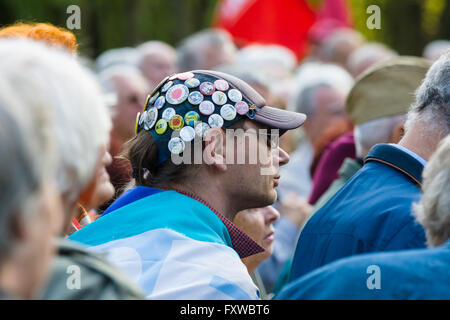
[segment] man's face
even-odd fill
[[[234,159],[230,159],[230,151],[226,150],[227,162],[232,160],[233,164],[227,165],[228,177],[227,189],[233,195],[232,199],[238,199],[243,209],[251,208],[264,207],[274,203],[277,198],[277,193],[275,189],[278,185],[280,176],[279,171],[279,166],[285,165],[289,160],[289,155],[276,144],[271,146],[271,139],[266,135],[271,133],[270,129],[253,121],[248,120],[244,122],[242,133],[234,138]],[[226,136],[227,143],[233,138]]]
[[[147,84],[142,81],[134,80],[127,77],[117,77],[113,79],[118,93],[117,103],[114,109],[114,130],[117,135],[124,140],[127,140],[133,137],[135,133],[135,126],[136,116],[138,112],[141,112],[145,103],[146,96],[149,91]]]
[[[141,64],[141,70],[143,74],[149,82],[151,89],[155,87],[167,76],[175,73],[176,57],[175,53],[168,50],[161,50],[160,52],[156,52],[149,54],[143,57]]]

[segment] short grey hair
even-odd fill
[[[207,47],[207,46],[216,48],[219,50],[224,46],[228,44],[234,45],[230,36],[225,30],[211,28],[213,29],[206,29],[193,34],[183,40],[177,49],[178,55],[178,69],[181,71],[186,71],[190,70],[201,69],[204,63],[202,53],[202,48]]]
[[[393,57],[399,55],[394,51],[385,45],[381,43],[374,42],[370,42],[363,45],[351,53],[347,60],[347,68],[351,73],[355,77],[370,66],[375,63],[379,63]]]
[[[315,91],[320,88],[333,88],[347,95],[355,82],[352,77],[346,70],[339,66],[334,64],[312,62],[308,62],[301,65],[294,78],[295,86],[294,93],[288,104],[288,108],[293,111],[304,113],[309,117],[314,116],[316,106]]]
[[[408,113],[408,118],[405,124],[405,129],[408,130],[415,121],[419,120],[427,122],[427,129],[431,130],[440,137],[444,137],[450,133],[450,49],[438,59],[430,68],[427,73],[425,78],[420,86],[416,91],[416,98]]]
[[[176,52],[174,48],[168,44],[164,42],[156,40],[152,40],[143,43],[136,47],[137,57],[138,58],[137,62],[137,66],[140,67],[143,59],[146,55],[161,52],[165,54],[168,52],[173,52],[174,55],[176,55]]]
[[[446,242],[450,237],[450,145],[450,136],[448,136],[441,141],[437,150],[431,157],[424,170],[423,175],[423,196],[419,203],[413,205],[413,211],[418,222],[425,228],[427,240],[427,244],[432,247],[438,246]]]
[[[34,77],[22,77],[20,84],[10,71],[0,67],[0,112],[0,185],[2,189],[0,193],[0,264],[8,257],[14,248],[15,236],[11,226],[17,221],[26,223],[27,217],[39,214],[36,207],[41,188],[47,181],[54,181],[56,159],[51,128],[50,114],[43,106],[40,91],[34,92],[31,88],[39,88],[40,84]]]
[[[355,126],[354,131],[354,137],[357,157],[361,158],[368,154],[368,153],[373,146],[380,143],[386,143],[390,142],[392,137],[391,135],[394,128],[398,123],[402,122],[406,119],[406,115],[396,115],[394,116],[384,117],[366,122]]]
[[[92,179],[101,148],[109,139],[109,132],[111,128],[111,118],[102,97],[100,88],[93,74],[87,69],[78,64],[74,58],[63,51],[48,47],[41,43],[24,39],[0,39],[0,68],[3,79],[15,85],[10,87],[14,95],[21,96],[22,103],[31,109],[38,105],[44,106],[51,116],[52,124],[52,134],[54,138],[60,160],[58,164],[57,185],[61,194],[65,196],[67,201],[76,201],[82,191]]]

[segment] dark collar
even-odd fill
[[[405,175],[413,181],[417,185],[421,188],[422,182],[422,177],[423,165],[416,159],[410,155],[398,148],[394,146],[387,144],[377,144],[372,148],[367,156],[364,160],[364,163],[367,163],[371,161],[375,161],[380,162],[393,168],[399,171]]]
[[[185,192],[180,190],[174,189],[174,191],[183,194],[192,198],[200,202],[209,208],[220,219],[227,229],[228,233],[229,233],[233,248],[238,254],[241,259],[255,254],[260,253],[266,251],[262,247],[241,230],[230,220],[219,212],[214,208],[207,202],[197,195],[193,193]]]

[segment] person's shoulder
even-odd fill
[[[60,239],[57,243],[58,253],[53,262],[50,278],[42,296],[43,299],[140,299],[144,298],[143,292],[120,271],[113,266],[100,254],[89,251],[82,246],[72,241]]]
[[[317,269],[309,273],[292,283],[283,290],[277,298],[281,299],[432,299],[441,297],[446,290],[436,289],[438,284],[448,280],[448,267],[450,263],[450,248],[439,247],[434,249],[419,249],[390,252],[372,253],[358,255],[341,259]]]

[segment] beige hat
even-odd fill
[[[377,64],[362,73],[357,79],[347,98],[346,105],[346,111],[349,114],[355,125],[361,124],[372,120],[395,115],[406,114],[414,100],[414,93],[425,77],[426,73],[432,62],[422,58],[406,56],[400,56]]]

